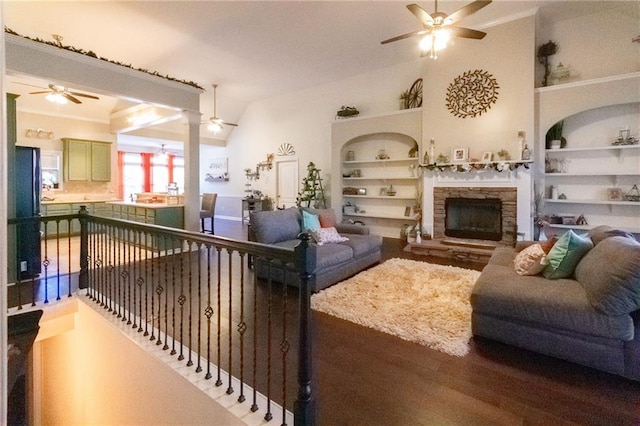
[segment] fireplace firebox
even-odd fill
[[[445,200],[445,236],[460,238],[479,239],[495,241],[499,241],[503,239],[502,224],[502,201],[498,198],[487,198],[483,199],[458,197],[447,197]]]

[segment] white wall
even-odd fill
[[[294,146],[300,165],[299,176],[306,176],[306,166],[312,160],[322,171],[323,182],[329,183],[331,170],[331,124],[335,119],[336,113],[342,105],[355,106],[364,115],[399,110],[399,95],[420,77],[423,59],[416,59],[402,64],[315,87],[256,102],[249,106],[239,122],[239,127],[232,132],[228,140],[226,152],[229,157],[230,182],[213,184],[221,193],[242,195],[245,183],[244,168],[255,168],[256,163],[265,160],[268,153],[276,153],[281,143],[289,143]],[[253,187],[275,197],[275,167],[272,171],[261,172],[260,180]]]
[[[640,2],[627,1],[629,2],[617,2],[618,7],[598,13],[586,15],[553,23],[552,25],[541,22],[536,38],[536,47],[550,40],[554,41],[558,47],[558,52],[549,58],[553,69],[560,62],[572,72],[571,81],[591,79],[627,73],[640,70],[640,43],[634,43],[630,41],[640,33]],[[544,73],[542,65],[536,61],[536,87],[541,86]]]
[[[451,148],[465,147],[469,148],[469,158],[482,159],[482,152],[491,151],[495,153],[501,149],[509,150],[513,159],[518,159],[517,131],[523,130],[532,141],[534,124],[534,69],[535,17],[532,16],[486,29],[487,35],[483,40],[463,40],[459,39],[436,59],[426,63],[424,73],[425,79],[423,102],[423,144],[433,138],[436,143],[436,156],[440,153],[451,158]],[[485,113],[476,117],[459,118],[453,115],[446,107],[447,89],[454,79],[465,71],[484,70],[496,79],[499,86],[498,99]]]

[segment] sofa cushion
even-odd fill
[[[577,265],[580,260],[594,245],[589,238],[580,236],[571,230],[568,230],[565,234],[560,237],[549,252],[547,256],[547,264],[543,271],[544,278],[551,279],[566,278],[572,276]]]
[[[605,238],[579,262],[575,272],[576,279],[582,284],[589,299],[594,308],[603,313],[611,315],[618,315],[628,313],[640,309],[640,243],[631,238],[620,236]]]
[[[307,232],[316,230],[320,228],[320,224],[318,215],[302,209],[302,231]]]
[[[349,240],[348,238],[340,235],[334,227],[328,228],[318,228],[310,231],[311,233],[319,246],[327,243],[337,243]]]
[[[300,207],[301,211],[306,211],[310,213],[318,216],[320,224],[320,227],[325,228],[335,227],[337,223],[337,218],[335,212],[332,208],[327,208],[319,209],[308,207]]]
[[[629,341],[635,337],[631,315],[605,315],[594,309],[580,283],[572,279],[549,280],[540,275],[536,276],[518,276],[511,266],[494,265],[490,263],[483,270],[472,291],[471,300],[473,311],[508,320],[514,320],[536,325],[542,328],[546,327],[608,338]]]
[[[542,272],[546,265],[547,264],[545,252],[540,244],[535,244],[528,247],[517,254],[514,261],[514,271],[520,275],[536,275]]]
[[[351,247],[354,257],[360,257],[369,253],[379,250],[382,245],[382,237],[378,235],[365,235],[349,234],[349,239],[346,241],[340,243],[340,245],[345,245]]]
[[[353,252],[350,247],[340,244],[325,244],[317,247],[316,254],[316,271],[320,271],[324,269],[353,259]]]
[[[268,211],[252,212],[250,220],[250,224],[255,235],[257,243],[271,244],[288,240],[296,239],[301,231],[301,216],[298,208],[291,208],[283,210]]]
[[[610,237],[617,236],[623,236],[633,238],[633,236],[627,232],[612,227],[607,225],[601,225],[590,230],[587,234],[592,241],[595,246],[605,239]]]

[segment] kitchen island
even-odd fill
[[[144,202],[109,201],[105,204],[111,207],[110,216],[115,219],[122,219],[145,223],[175,228],[184,229],[184,204],[175,204]]]
[[[115,219],[120,219],[180,229],[184,228],[184,204],[168,204],[164,202],[138,202],[110,201],[105,204],[111,207],[111,217]],[[153,235],[143,235],[136,233],[129,234],[125,237],[130,244],[141,246],[149,250],[158,251],[166,251],[181,247],[181,243],[177,241],[168,241],[164,238]]]

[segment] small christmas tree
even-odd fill
[[[302,179],[302,188],[297,197],[297,203],[298,207],[302,206],[311,207],[313,201],[313,207],[322,207],[326,208],[326,201],[322,184],[322,180],[320,176],[320,169],[316,168],[314,163],[310,162],[307,167],[307,176]]]

